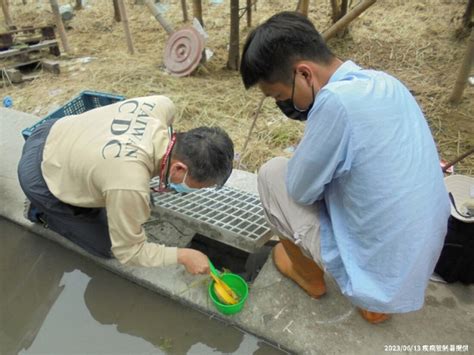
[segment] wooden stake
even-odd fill
[[[116,22],[121,22],[121,19],[119,7],[118,0],[113,0],[114,14],[114,18]]]
[[[355,7],[348,13],[340,19],[327,30],[322,34],[324,40],[326,41],[334,36],[340,31],[344,28],[352,21],[360,15],[367,9],[374,4],[378,0],[364,0]]]
[[[148,8],[155,18],[161,25],[170,36],[174,31],[173,27],[169,24],[158,10],[154,4],[155,3],[151,0],[145,0],[145,4]]]
[[[132,39],[129,27],[127,13],[124,5],[123,0],[117,0],[120,13],[120,17],[121,17],[127,42],[128,50],[130,54],[134,54],[134,48]]]
[[[470,71],[472,64],[474,61],[474,30],[471,30],[470,36],[468,40],[467,48],[460,68],[458,74],[453,91],[449,99],[449,101],[456,104],[460,102]]]
[[[247,0],[246,11],[247,23],[247,27],[249,27],[249,29],[252,25],[252,0]]]
[[[241,165],[241,159],[243,158],[244,154],[245,153],[252,133],[256,123],[256,121],[263,105],[266,96],[263,96],[260,101],[256,110],[253,117],[253,121],[252,122],[241,153],[238,163],[238,169],[240,169]]]
[[[299,0],[298,3],[296,11],[301,13],[307,17],[308,15],[309,4],[309,0]]]
[[[64,26],[59,9],[58,3],[57,0],[50,0],[51,5],[53,14],[54,15],[57,28],[60,35],[61,41],[65,52],[69,53],[71,52],[66,33]]]
[[[183,22],[187,22],[188,20],[187,5],[186,0],[181,0],[181,4],[183,15]]]
[[[10,28],[13,24],[12,17],[11,19],[9,8],[9,0],[1,0],[2,9],[4,16],[5,23],[7,28]]]
[[[474,153],[474,148],[471,149],[460,156],[456,158],[452,161],[447,163],[442,167],[442,171],[445,173],[446,173],[448,169],[452,166],[465,158],[470,155]]]
[[[193,0],[193,16],[200,22],[201,26],[205,27],[204,26],[202,15],[202,4],[201,0]]]
[[[233,70],[238,70],[239,66],[239,0],[230,0],[230,10],[231,14],[230,35],[229,51],[228,56],[227,68]]]

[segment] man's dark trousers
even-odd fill
[[[106,212],[105,208],[85,208],[73,206],[62,202],[51,193],[42,175],[41,165],[45,143],[50,130],[57,120],[49,120],[36,128],[30,137],[26,140],[18,168],[18,176],[21,187],[31,204],[27,218],[34,222],[40,220],[50,229],[58,233],[94,255],[111,258],[111,245],[108,228]]]

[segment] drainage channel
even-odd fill
[[[234,327],[218,321],[126,280],[51,241],[39,237],[0,217],[0,236],[2,243],[0,250],[0,279],[4,287],[0,295],[0,323],[2,327],[0,334],[0,354],[6,354],[144,354],[283,354],[287,352],[273,347],[263,340],[240,331]]]

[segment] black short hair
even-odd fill
[[[199,182],[207,182],[221,186],[225,184],[232,171],[234,156],[234,151],[233,142],[225,131],[218,127],[203,127],[205,126],[192,129],[186,132],[178,132],[175,146],[173,149],[173,158],[181,161],[187,165],[189,170],[189,176]]]
[[[253,30],[248,36],[244,46],[241,60],[240,71],[245,88],[247,89],[255,85],[260,81],[271,83],[281,82],[287,84],[291,83],[293,63],[298,60],[309,60],[320,63],[329,64],[334,56],[313,24],[303,15],[297,12],[282,12],[273,16]]]

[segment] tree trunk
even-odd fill
[[[449,101],[456,104],[460,102],[470,71],[472,64],[474,60],[474,30],[472,30],[468,42],[467,47],[463,61],[459,70],[458,74],[453,91],[449,99]]]
[[[246,16],[247,18],[247,27],[249,27],[249,29],[252,25],[252,0],[247,0],[246,10],[247,12]]]
[[[349,25],[350,21],[351,22],[360,15],[367,9],[374,4],[378,0],[364,0],[355,7],[343,17],[340,19],[328,29],[322,35],[325,41],[333,37],[340,31]]]
[[[120,17],[121,17],[124,30],[129,53],[134,55],[134,49],[131,35],[129,27],[127,13],[124,5],[123,0],[117,0],[120,13]]]
[[[82,0],[76,0],[75,10],[79,10],[83,9],[82,2]]]
[[[229,48],[227,68],[233,70],[238,70],[239,66],[239,0],[230,0],[231,23],[230,27],[230,43]]]
[[[341,18],[347,14],[348,8],[348,0],[342,0],[341,3],[340,16],[339,14],[340,18]]]
[[[202,4],[201,0],[193,0],[193,15],[200,23],[203,28],[204,26],[202,15]]]
[[[9,6],[9,0],[1,0],[2,9],[4,16],[5,23],[7,28],[11,27],[13,24],[13,22],[10,15]]]
[[[349,1],[347,0],[341,0],[341,3],[339,7],[339,1],[337,0],[331,0],[332,16],[332,22],[335,23],[344,16],[345,16],[348,10]]]
[[[60,35],[61,41],[65,52],[70,53],[70,49],[66,33],[64,26],[59,9],[58,3],[57,0],[50,0],[52,11],[54,15],[57,28]]]
[[[183,15],[183,22],[187,22],[188,21],[188,17],[187,8],[186,0],[181,0],[181,4]]]
[[[463,16],[463,25],[465,29],[469,29],[471,26],[472,21],[472,17],[474,13],[474,0],[469,0],[467,4],[467,6],[465,12]]]
[[[114,14],[114,18],[116,22],[121,22],[120,10],[119,9],[118,0],[113,0]]]
[[[332,12],[332,21],[333,23],[337,22],[340,18],[340,9],[338,4],[338,0],[330,0],[331,4]]]
[[[301,13],[307,17],[308,15],[309,4],[309,0],[299,0],[298,3],[296,11]]]

